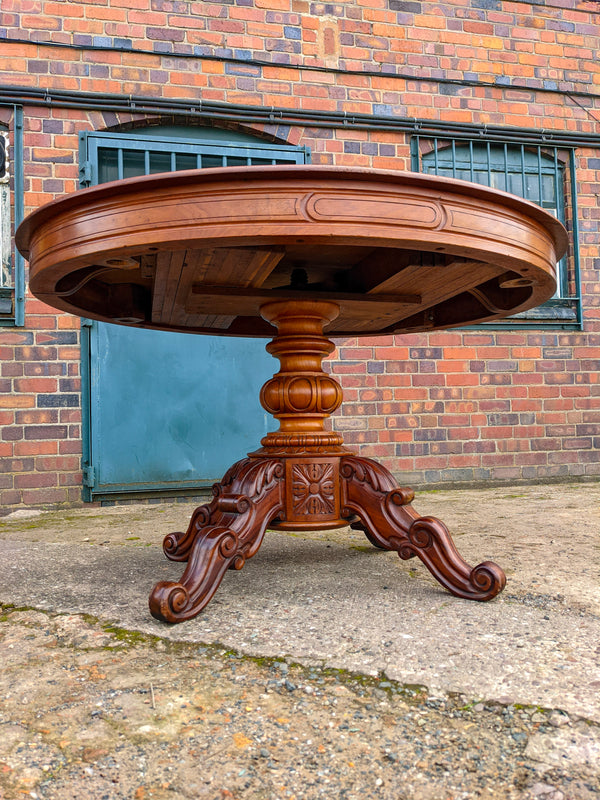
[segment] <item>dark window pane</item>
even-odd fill
[[[201,162],[202,168],[220,167],[223,166],[223,160],[222,156],[211,155],[203,154],[201,158]]]
[[[197,156],[194,154],[186,154],[180,153],[176,155],[176,170],[180,170],[197,169]]]
[[[118,170],[118,150],[111,148],[98,148],[98,183],[103,183],[119,179]]]
[[[5,177],[6,172],[7,147],[6,146],[7,142],[3,134],[0,132],[0,179]]]
[[[557,204],[556,199],[556,194],[555,177],[551,174],[542,174],[542,205],[550,207],[556,207]]]
[[[509,176],[509,184],[508,191],[518,196],[525,197],[525,193],[523,183],[523,175],[519,172],[517,173],[511,173]]]
[[[123,153],[123,178],[129,178],[145,174],[145,152],[136,150],[125,150]]]
[[[150,152],[149,157],[150,164],[149,167],[149,171],[151,174],[171,171],[171,154],[168,152],[158,152]]]

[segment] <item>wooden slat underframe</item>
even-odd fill
[[[211,248],[204,250],[180,250],[158,254],[153,292],[152,322],[177,326],[212,327],[220,329],[227,329],[236,315],[205,313],[201,315],[187,311],[186,307],[193,283],[199,281],[221,286],[250,287],[260,287],[285,253],[282,248],[258,249],[232,248]]]

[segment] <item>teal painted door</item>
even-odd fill
[[[277,362],[264,351],[265,341],[158,332],[94,323],[89,332],[90,380],[90,449],[93,457],[86,478],[94,495],[140,491],[195,488],[211,484],[220,478],[230,465],[258,446],[273,421],[260,406],[258,396],[262,384],[276,371]]]
[[[137,492],[190,490],[207,486],[220,479],[231,464],[260,446],[260,438],[276,424],[259,405],[259,388],[278,370],[278,362],[265,352],[266,341],[151,331],[87,321],[83,329],[82,362],[84,410],[84,478],[86,499]],[[82,184],[92,184],[152,172],[242,163],[305,162],[305,149],[265,145],[244,135],[227,133],[228,141],[183,139],[183,133],[160,128],[161,136],[143,137],[118,134],[82,134]]]

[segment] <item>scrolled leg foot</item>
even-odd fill
[[[160,620],[172,622],[187,619],[186,609],[190,608],[190,601],[189,594],[186,588],[180,583],[168,581],[161,581],[155,585],[149,600],[149,605],[152,615],[156,618]]]
[[[209,505],[196,509],[186,533],[168,535],[164,543],[165,553],[173,560],[187,560],[187,565],[180,582],[162,581],[156,584],[149,598],[150,611],[155,618],[170,623],[180,622],[196,616],[210,601],[220,584],[227,569],[241,569],[247,559],[258,551],[268,523],[283,509],[283,469],[280,463],[272,459],[245,459],[236,466],[214,490],[215,498]]]
[[[353,456],[343,458],[340,470],[343,482],[343,502],[347,513],[356,513],[361,522],[352,527],[360,526],[373,544],[381,549],[396,550],[403,560],[418,556],[438,582],[456,596],[485,602],[496,596],[505,587],[506,577],[501,568],[493,562],[487,560],[473,568],[461,557],[444,522],[432,517],[420,517],[412,507],[413,492],[408,489],[399,489],[390,473],[374,461]]]
[[[472,569],[469,579],[469,584],[486,596],[482,599],[491,599],[501,592],[505,588],[506,582],[506,576],[503,570],[493,561],[484,561]]]
[[[474,567],[470,566],[460,555],[445,524],[434,517],[420,517],[413,522],[407,532],[408,541],[399,553],[401,558],[408,558],[415,554],[422,560],[436,580],[454,595],[466,599],[485,601],[492,599],[504,589],[506,582],[506,576],[500,567],[493,562],[486,561]]]
[[[210,527],[197,538],[189,558],[187,567],[180,582],[161,581],[155,586],[150,596],[149,604],[152,615],[156,618],[171,623],[183,621],[193,617],[208,604],[221,582],[225,572],[234,562],[240,569],[245,559],[244,548],[237,533],[229,527]],[[246,535],[246,550],[249,545],[252,532],[248,531]]]

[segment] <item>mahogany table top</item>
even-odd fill
[[[17,246],[30,260],[30,289],[40,300],[67,312],[104,321],[142,327],[217,335],[272,336],[275,329],[258,313],[262,304],[277,299],[334,300],[341,312],[325,331],[332,336],[388,334],[446,328],[500,318],[538,305],[554,295],[556,264],[567,248],[566,230],[550,213],[518,197],[466,182],[414,173],[315,166],[263,166],[197,170],[139,177],[79,191],[41,207],[24,221],[17,232]]]

